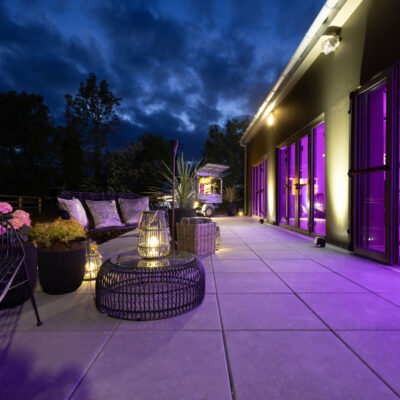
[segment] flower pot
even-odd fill
[[[29,289],[26,283],[9,291],[8,292],[3,300],[0,304],[0,309],[14,307],[21,304],[26,301],[29,297]],[[25,262],[29,273],[30,283],[33,290],[36,285],[38,272],[37,265],[37,250],[32,243],[28,242],[23,242],[23,245],[25,253]],[[20,283],[26,279],[25,270],[24,266],[22,264],[13,282],[13,285]]]
[[[228,203],[227,206],[227,210],[228,216],[235,216],[236,214],[236,203]]]
[[[80,247],[68,250],[62,250],[54,251],[42,249],[38,249],[38,260],[39,280],[42,287],[43,291],[49,294],[60,294],[72,292],[79,288],[82,283],[85,271],[86,257],[86,249],[83,243]]]

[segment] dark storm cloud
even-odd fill
[[[255,113],[324,2],[320,0],[303,0],[299,9],[299,0],[254,1],[228,0],[211,1],[193,0],[106,1],[88,2],[78,0],[36,1],[32,3],[26,0],[6,0],[0,7],[0,90],[22,90],[42,94],[56,118],[61,119],[65,104],[64,93],[75,94],[81,81],[91,72],[108,81],[111,89],[122,101],[120,112],[122,122],[119,135],[110,139],[111,148],[122,148],[145,132],[160,134],[168,138],[178,138],[185,143],[185,148],[192,156],[198,153],[212,123],[223,124],[226,119]]]

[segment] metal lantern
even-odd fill
[[[165,257],[170,253],[170,247],[168,229],[165,217],[165,212],[158,210],[156,211],[144,211],[141,215],[139,222],[139,236],[137,248],[140,255],[144,258],[148,259]]]
[[[86,260],[84,280],[88,281],[96,279],[98,271],[102,263],[102,257],[98,251],[97,243],[92,241],[86,241]]]
[[[216,228],[216,250],[222,249],[221,248],[221,240],[220,229],[218,225]]]

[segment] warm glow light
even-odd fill
[[[199,203],[200,202],[196,201],[194,202],[194,206],[193,206],[195,209],[199,207]]]
[[[270,113],[267,118],[267,124],[268,126],[272,126],[274,123],[275,119],[273,114],[271,113]]]
[[[239,217],[242,217],[244,215],[243,211],[239,211],[238,214]]]

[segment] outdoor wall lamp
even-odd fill
[[[327,37],[326,38],[321,44],[321,49],[323,54],[327,55],[330,53],[335,51],[340,44],[341,40],[342,40],[341,35],[341,28],[334,26],[329,26],[323,35],[323,37]]]
[[[272,126],[274,123],[275,119],[273,114],[271,112],[268,116],[266,122],[267,120],[267,125],[270,126]]]

